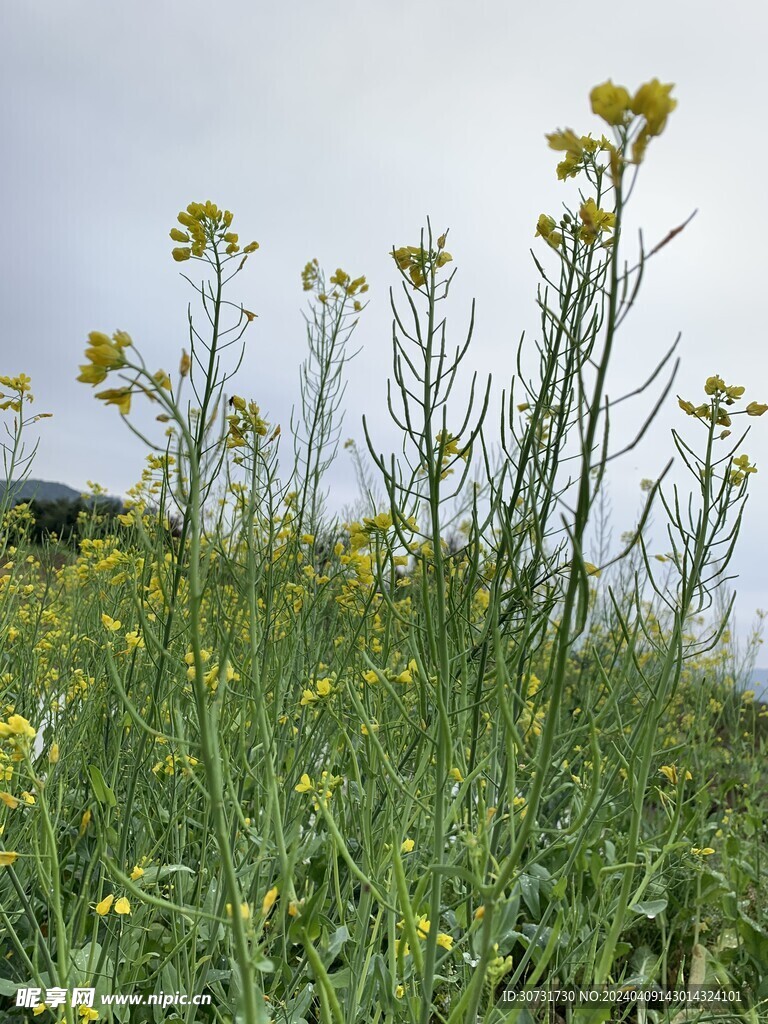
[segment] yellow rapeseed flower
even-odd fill
[[[580,239],[588,244],[593,244],[601,232],[613,230],[616,218],[614,213],[598,208],[593,198],[589,198],[586,202],[581,205],[579,212],[582,224],[579,234]]]
[[[249,920],[251,916],[250,905],[245,901],[240,904],[240,915],[243,920]],[[232,915],[232,903],[226,903],[226,913],[230,918]]]
[[[387,531],[392,525],[392,518],[390,513],[382,512],[373,517],[367,517],[362,520],[367,531]]]
[[[109,913],[110,910],[114,901],[114,894],[109,894],[100,901],[95,907],[96,913],[100,916],[104,916]]]
[[[122,415],[127,415],[130,411],[132,390],[128,387],[120,387],[122,388],[109,389],[96,393],[95,397],[100,400],[104,401],[107,405],[116,405]]]
[[[748,475],[758,472],[756,466],[750,463],[748,455],[743,454],[732,459],[732,466],[729,478],[730,482],[735,485],[740,485]]]
[[[550,148],[556,151],[566,152],[579,161],[582,158],[584,147],[583,141],[570,129],[556,131],[545,136],[548,142]]]
[[[81,372],[77,378],[77,381],[93,385],[101,383],[106,378],[107,372],[106,368],[92,363],[80,365]]]
[[[655,78],[640,87],[631,101],[631,108],[634,113],[645,117],[648,134],[655,136],[659,135],[665,127],[668,114],[676,108],[678,102],[669,95],[674,87],[673,82],[665,85]]]
[[[270,912],[278,897],[278,888],[275,886],[268,890],[263,899],[261,911],[262,916],[266,917]]]
[[[593,113],[602,118],[609,124],[615,126],[624,124],[631,107],[632,100],[626,88],[616,85],[610,80],[592,88],[590,95],[590,100]]]
[[[658,771],[663,774],[671,784],[676,785],[678,781],[678,772],[675,765],[661,765]],[[684,777],[685,781],[692,780],[692,773],[686,769]]]
[[[301,793],[311,792],[314,788],[313,782],[308,774],[304,773],[301,777],[299,782],[295,787],[295,791]]]
[[[92,332],[90,338],[98,337],[100,340],[86,348],[85,354],[92,364],[102,367],[108,370],[122,367],[125,363],[125,358],[121,347],[99,332]]]
[[[129,900],[125,897],[121,897],[116,902],[114,906],[115,913],[119,915],[127,915],[131,913],[131,908]]]
[[[562,233],[556,230],[556,221],[552,217],[542,213],[538,218],[536,231],[534,237],[542,236],[553,248],[558,248],[562,243]]]
[[[316,681],[316,688],[318,697],[327,697],[331,692],[331,679],[327,677]]]
[[[0,867],[5,867],[10,866],[18,859],[18,852],[14,851],[0,851]]]
[[[36,735],[36,731],[24,717],[18,714],[12,714],[7,719],[5,723],[0,722],[0,738],[13,736],[23,739],[34,739]]]

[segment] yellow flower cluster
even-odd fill
[[[549,147],[555,151],[565,153],[564,158],[556,167],[558,180],[564,180],[575,176],[589,163],[594,161],[595,155],[601,152],[615,154],[616,150],[613,144],[603,135],[600,140],[594,139],[589,135],[579,137],[570,129],[564,129],[546,135]]]
[[[723,402],[728,405],[733,405],[737,399],[741,398],[745,391],[745,387],[741,386],[728,386],[719,375],[712,375],[705,382],[704,388],[706,395],[720,397]]]
[[[170,776],[175,775],[178,769],[182,775],[186,776],[190,775],[199,762],[197,759],[189,755],[182,755],[178,758],[173,754],[168,754],[163,761],[159,761],[153,766],[152,770],[154,774],[163,773]]]
[[[598,208],[594,200],[590,198],[580,206],[579,214],[582,224],[579,233],[579,239],[588,244],[593,244],[604,231],[613,231],[616,219],[615,214]]]
[[[81,373],[76,380],[93,385],[100,383],[104,380],[110,370],[121,368],[126,365],[125,349],[133,344],[127,332],[117,330],[111,338],[103,332],[96,331],[90,332],[88,336],[89,345],[86,349],[85,354],[89,362],[80,366]]]
[[[93,385],[101,383],[110,371],[123,368],[127,363],[125,349],[132,345],[132,340],[127,332],[118,330],[110,338],[107,334],[97,331],[90,332],[88,337],[89,345],[86,349],[85,354],[89,362],[80,366],[81,374],[77,377],[78,381]],[[97,392],[96,397],[108,405],[113,404],[117,406],[122,415],[126,415],[130,410],[132,387],[121,387]]]
[[[729,477],[730,482],[734,485],[737,486],[743,483],[747,476],[757,472],[757,468],[754,464],[750,464],[749,458],[745,453],[733,459]]]
[[[269,426],[260,416],[259,407],[252,401],[247,403],[241,396],[233,396],[230,400],[230,405],[235,411],[227,417],[229,425],[226,445],[228,449],[248,446],[248,435],[266,436]]]
[[[745,390],[744,386],[729,386],[718,374],[707,378],[704,387],[705,394],[710,398],[710,402],[697,405],[678,396],[679,407],[688,415],[704,421],[714,420],[716,425],[730,427],[732,423],[731,416],[724,406],[732,407],[737,400],[743,397]],[[743,413],[751,417],[761,417],[768,409],[768,404],[752,401],[735,414]],[[719,436],[724,438],[729,436],[730,431],[724,430]]]
[[[303,794],[313,794],[313,805],[317,810],[318,806],[318,801],[317,797],[321,797],[324,803],[328,802],[333,794],[333,790],[343,783],[343,777],[331,775],[328,771],[323,771],[317,784],[313,780],[306,772],[302,774],[299,782],[294,788],[296,792]]]
[[[216,692],[220,678],[224,678],[226,682],[239,681],[240,677],[228,660],[224,662],[223,667],[217,662],[204,672],[203,677],[204,684],[212,693]],[[193,651],[188,651],[184,657],[184,661],[187,666],[187,680],[192,681],[196,678],[195,657]],[[200,652],[201,661],[206,665],[210,660],[212,655],[210,651],[203,649]]]
[[[592,245],[605,233],[614,231],[616,219],[615,213],[600,209],[592,197],[580,205],[579,214],[581,225],[578,230],[578,238],[587,245]],[[557,249],[561,246],[563,239],[562,231],[557,230],[558,226],[553,217],[543,213],[538,218],[536,233],[534,237],[543,237],[551,247]],[[570,214],[565,214],[560,227],[570,227],[575,230]],[[612,239],[607,239],[603,242],[604,246],[612,243]],[[526,411],[529,406],[525,402],[520,411]]]
[[[331,695],[333,690],[331,677],[325,677],[315,681],[315,689],[305,688],[303,691],[299,706],[306,706]]]
[[[363,522],[364,532],[368,533],[379,532],[386,532],[391,527],[393,522],[392,517],[389,513],[381,512],[372,517],[364,517]]]
[[[18,714],[11,714],[5,722],[0,722],[0,738],[14,737],[34,739],[36,731],[24,717]]]
[[[306,264],[301,274],[303,290],[308,291],[312,290],[318,281],[320,273],[319,261],[315,258]]]
[[[467,461],[471,452],[469,445],[459,449],[459,439],[449,432],[444,432],[440,430],[435,437],[435,449],[441,461],[441,480],[454,471],[448,465],[459,458]]]
[[[630,125],[634,116],[642,117],[644,122],[633,143],[632,158],[635,163],[641,163],[650,138],[660,135],[666,125],[668,115],[677,107],[677,100],[670,96],[674,83],[663,84],[656,78],[640,86],[632,97],[624,86],[618,86],[609,80],[593,88],[590,97],[593,112],[612,126],[620,127]]]
[[[364,276],[353,279],[345,272],[341,268],[337,268],[336,272],[330,277],[330,283],[336,285],[344,290],[345,294],[351,296],[367,292],[369,287]]]
[[[415,660],[411,659],[408,663],[406,668],[393,677],[393,681],[400,684],[407,685],[412,684],[414,675],[418,675],[418,668]]]
[[[432,271],[442,267],[453,259],[452,255],[444,249],[447,234],[442,234],[437,241],[437,250],[426,250],[419,246],[404,246],[392,251],[392,255],[402,273],[407,275],[416,289],[423,286],[426,280],[426,275]]]
[[[634,163],[641,163],[650,138],[660,135],[666,124],[667,118],[678,102],[670,96],[673,84],[663,84],[655,78],[639,87],[633,97],[626,88],[609,80],[592,88],[590,95],[592,111],[610,125],[628,133],[621,136],[623,143],[630,134],[636,117],[643,119],[632,143],[632,159]],[[569,128],[546,135],[550,148],[565,155],[557,167],[557,176],[561,180],[576,176],[586,166],[595,166],[596,155],[601,151],[609,154],[611,171],[615,178],[620,154],[617,147],[603,135],[598,141],[590,136],[579,136]]]
[[[316,292],[318,301],[323,305],[327,305],[330,301],[334,301],[343,307],[348,298],[353,298],[353,308],[356,313],[364,307],[356,296],[361,296],[370,289],[365,276],[360,276],[354,279],[341,268],[337,268],[327,283],[334,286],[332,290],[327,289],[325,277],[316,258],[307,263],[301,273],[303,290]]]
[[[23,756],[23,751],[36,736],[36,731],[26,718],[18,714],[12,713],[7,718],[5,722],[0,722],[0,741],[6,740],[11,748],[16,748],[12,758],[19,761]]]
[[[674,765],[663,765],[659,767],[659,772],[664,775],[667,780],[673,785],[677,785],[679,776],[678,775],[677,767]],[[689,782],[693,778],[691,773],[689,770],[685,770],[684,775],[684,780]]]
[[[426,940],[431,929],[431,922],[426,915],[421,915],[416,924],[416,932],[419,939]],[[438,946],[447,950],[451,950],[455,939],[450,934],[443,932],[438,932],[436,941]],[[410,947],[408,943],[403,940],[396,940],[397,953],[396,955],[404,957],[410,955]],[[398,927],[403,928],[405,923],[404,921],[398,921]]]
[[[536,233],[534,237],[543,237],[553,248],[557,249],[562,244],[563,238],[562,233],[556,230],[557,222],[550,216],[543,213],[538,218]]]
[[[225,255],[231,257],[240,251],[239,238],[237,234],[229,230],[234,216],[229,210],[221,211],[213,202],[207,201],[203,203],[192,202],[178,214],[178,220],[184,230],[174,227],[170,232],[171,239],[182,244],[172,250],[172,257],[178,262],[186,261],[192,257],[201,258],[209,246],[218,254],[219,246],[223,246]],[[259,248],[258,242],[253,241],[244,247],[243,252],[246,256]]]
[[[0,386],[9,388],[14,393],[11,397],[0,390],[0,410],[6,410],[10,409],[16,412],[20,412],[23,399],[32,402],[34,396],[30,393],[31,379],[23,373],[15,376],[0,375]]]

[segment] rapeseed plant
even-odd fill
[[[700,980],[741,987],[747,1001],[768,999],[764,884],[765,708],[739,692],[728,602],[718,598],[756,466],[730,428],[765,414],[768,406],[717,374],[707,377],[701,404],[679,397],[681,423],[672,442],[693,483],[690,499],[658,475],[643,482],[640,518],[615,551],[600,526],[602,491],[611,445],[606,377],[647,263],[669,239],[629,260],[621,228],[635,177],[676,106],[671,86],[654,79],[632,91],[608,81],[589,96],[611,138],[561,129],[547,135],[560,183],[581,187],[562,214],[538,217],[541,335],[535,348],[520,344],[518,377],[505,394],[499,435],[485,423],[493,384],[473,381],[466,407],[458,409],[453,390],[474,337],[474,308],[458,346],[449,343],[447,308],[461,254],[430,226],[390,251],[402,287],[394,292],[390,413],[402,436],[398,457],[381,453],[366,422],[367,453],[349,444],[363,495],[344,523],[330,509],[324,481],[338,450],[348,344],[367,302],[368,280],[309,260],[300,275],[309,304],[300,407],[290,426],[292,453],[282,456],[283,433],[256,399],[234,392],[232,379],[258,316],[227,296],[257,242],[241,247],[231,213],[210,202],[190,203],[171,232],[173,260],[203,277],[189,280],[203,307],[205,332],[192,319],[176,373],[150,369],[139,342],[124,331],[90,333],[80,376],[148,444],[148,463],[117,519],[107,521],[93,504],[83,515],[75,553],[29,543],[30,511],[3,493],[0,539],[0,919],[4,958],[0,988],[94,985],[97,992],[210,991],[216,1007],[189,1007],[184,1020],[449,1022],[510,1020],[500,998],[504,987],[677,984],[691,960],[708,965]],[[0,378],[2,410],[11,417],[7,476],[23,476],[31,381],[24,375]],[[141,433],[133,417],[139,401],[158,409],[155,433]],[[663,554],[647,526],[655,504],[667,522]],[[596,1019],[572,1006],[571,1022]],[[652,408],[672,390],[671,373]],[[155,1018],[134,1006],[131,1021]]]

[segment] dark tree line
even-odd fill
[[[95,514],[107,525],[124,509],[122,503],[116,498],[79,498],[72,500],[62,498],[53,500],[32,499],[28,503],[33,522],[27,527],[27,537],[35,543],[42,543],[55,535],[59,541],[74,548],[82,537],[83,521],[90,522]]]

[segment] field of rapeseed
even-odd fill
[[[768,1003],[768,948],[766,708],[736,687],[740,669],[720,588],[736,539],[754,464],[744,452],[744,428],[768,406],[714,374],[698,396],[682,396],[670,446],[690,485],[646,481],[636,527],[612,545],[600,502],[609,461],[623,453],[609,430],[627,396],[607,395],[608,365],[621,356],[619,330],[662,243],[645,252],[622,236],[623,213],[675,106],[670,87],[654,79],[632,93],[609,82],[591,91],[591,106],[608,138],[561,130],[547,136],[571,200],[563,215],[538,218],[540,336],[521,344],[519,376],[503,396],[500,422],[485,417],[495,385],[471,378],[472,315],[458,343],[446,317],[457,254],[430,226],[393,252],[393,343],[389,411],[403,438],[398,455],[382,455],[366,425],[367,453],[351,446],[361,490],[357,519],[341,523],[327,498],[323,480],[338,450],[347,345],[367,302],[367,279],[309,262],[301,275],[310,306],[300,409],[290,431],[268,422],[233,379],[254,313],[238,303],[235,278],[251,264],[258,243],[241,245],[232,214],[209,202],[189,204],[170,234],[199,305],[175,373],[160,369],[126,331],[91,332],[79,378],[147,443],[147,466],[117,521],[83,511],[74,550],[55,538],[32,544],[30,509],[5,492],[0,535],[0,1010],[1,1020],[467,1024],[540,1020],[759,1020]],[[630,991],[708,989],[735,1001],[614,1006],[511,1004],[504,993],[608,987]],[[32,421],[30,380],[23,375],[0,377],[9,480],[29,471],[23,438]],[[637,393],[654,410],[673,387],[668,353]],[[190,996],[168,1005],[106,1003],[105,994]],[[95,988],[92,1006],[56,998],[56,989]],[[153,434],[131,420],[140,402],[157,411]],[[466,371],[472,395],[463,409],[452,396]],[[663,551],[647,526],[663,524]],[[21,988],[40,995],[16,1006]]]

